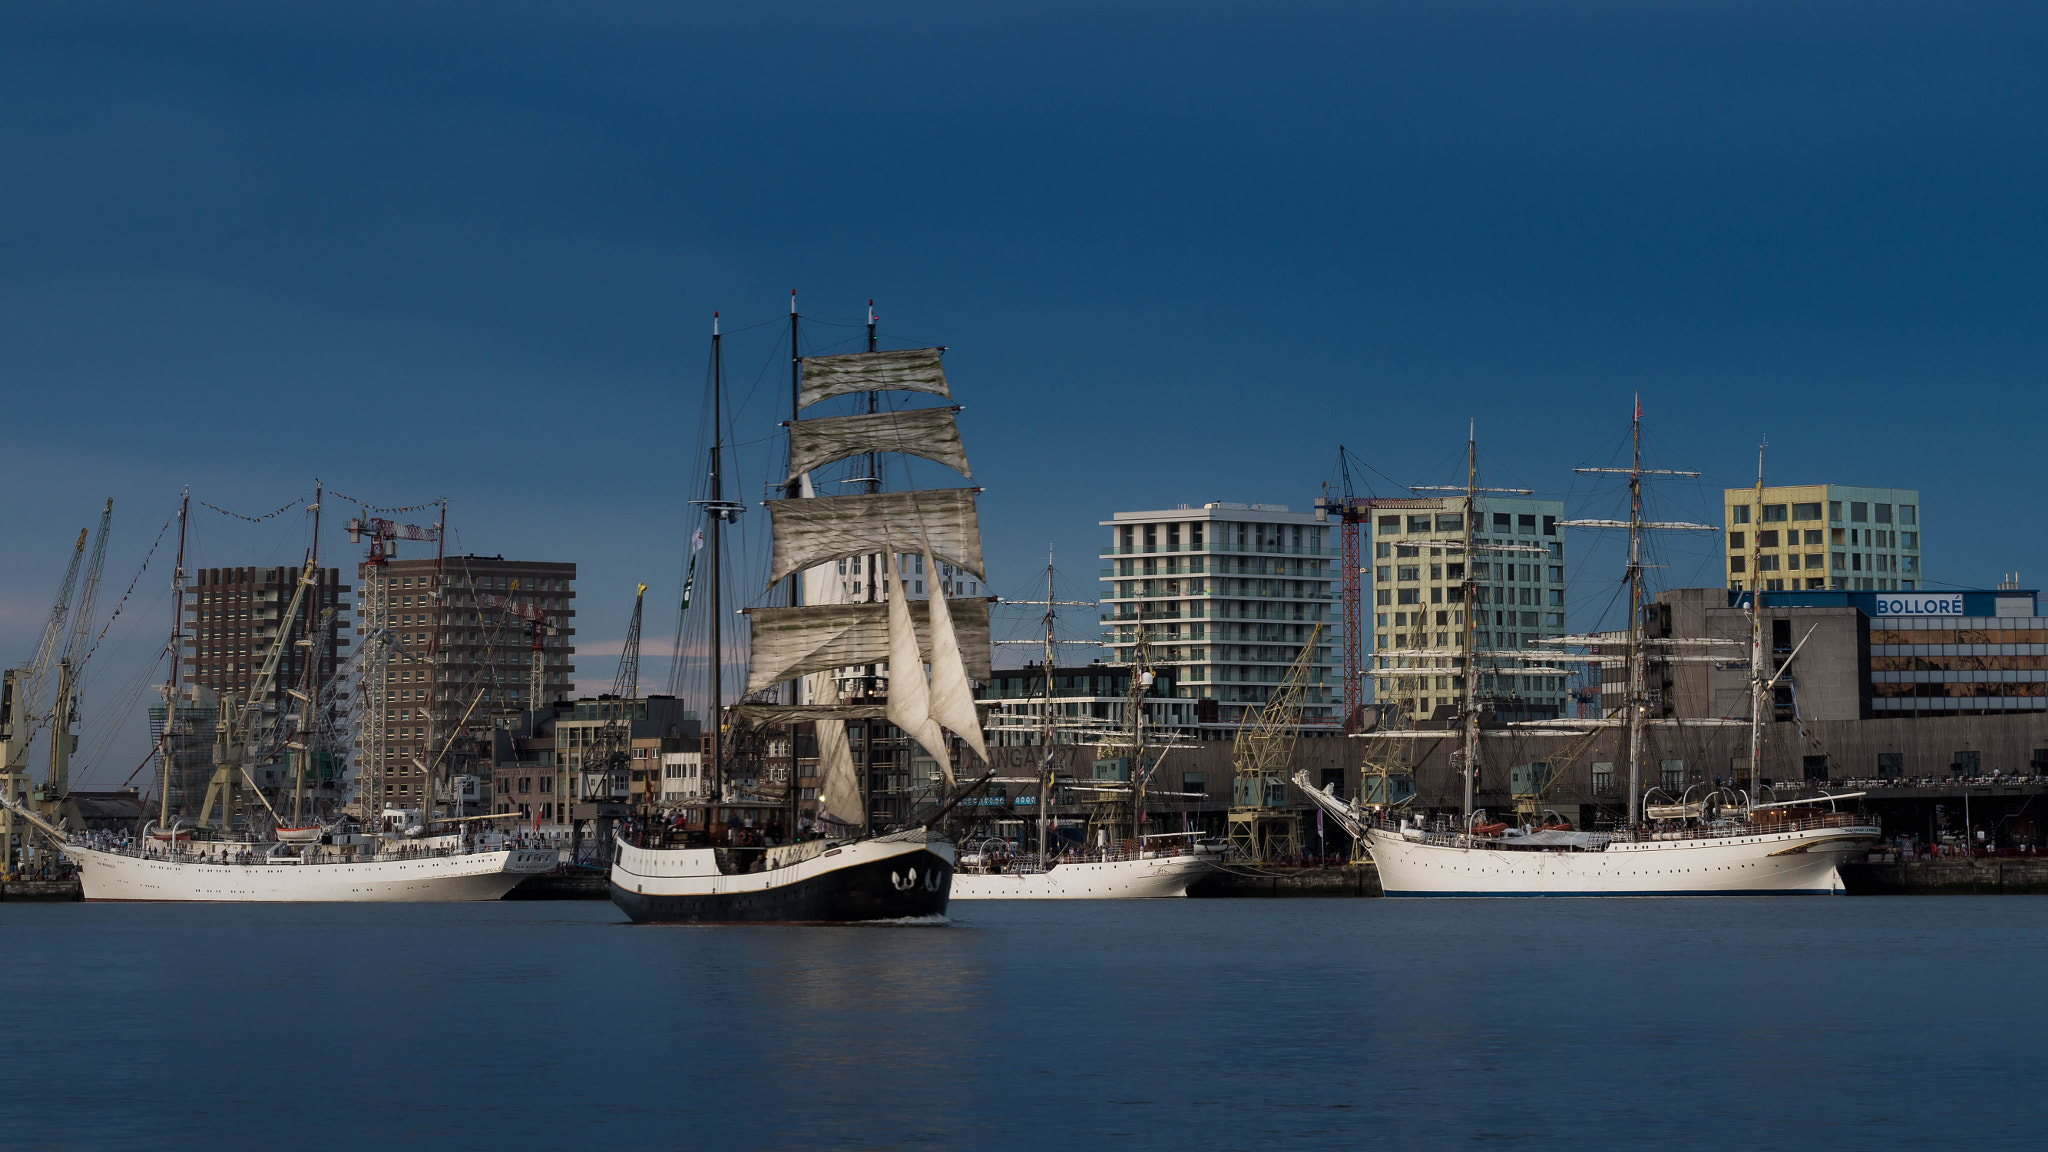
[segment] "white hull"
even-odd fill
[[[85,900],[247,902],[435,902],[498,900],[528,876],[553,870],[559,859],[554,850],[514,849],[442,856],[340,863],[280,863],[226,864],[131,856],[67,845],[63,851],[78,864]]]
[[[985,873],[955,872],[952,895],[954,900],[1032,899],[1136,899],[1185,897],[1189,886],[1213,867],[1206,857],[1189,855],[1093,862],[1063,862],[1042,873]]]
[[[1765,832],[1733,837],[1613,842],[1599,851],[1497,849],[1416,842],[1377,827],[1369,831],[1370,849],[1387,896],[1612,896],[1838,894],[1844,891],[1836,865],[1846,856],[1865,851],[1881,834],[1876,826],[1839,826]]]

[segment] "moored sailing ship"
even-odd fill
[[[1550,722],[1568,729],[1604,727],[1624,732],[1629,784],[1627,823],[1609,832],[1588,832],[1564,826],[1509,828],[1473,808],[1473,785],[1481,758],[1476,666],[1466,668],[1462,713],[1462,809],[1459,819],[1395,819],[1388,804],[1369,806],[1341,800],[1298,773],[1293,777],[1302,791],[1367,846],[1388,896],[1526,896],[1838,894],[1844,891],[1837,864],[1878,840],[1882,831],[1871,817],[1834,809],[1858,793],[1828,795],[1781,802],[1758,802],[1757,770],[1765,702],[1774,679],[1763,664],[1761,642],[1751,642],[1751,787],[1648,804],[1641,786],[1646,726],[1665,722],[1647,720],[1642,535],[1652,529],[1713,530],[1709,525],[1655,523],[1642,517],[1642,480],[1660,470],[1645,469],[1641,459],[1641,404],[1636,405],[1628,468],[1581,469],[1627,475],[1631,510],[1627,521],[1565,521],[1566,526],[1628,529],[1629,624],[1625,648],[1626,688],[1619,714],[1600,720]],[[1475,554],[1476,453],[1468,440],[1465,538],[1457,549],[1468,557]],[[1466,563],[1465,603],[1476,604],[1476,564]],[[1751,593],[1752,635],[1758,636],[1756,593]],[[1468,654],[1476,613],[1465,612]]]

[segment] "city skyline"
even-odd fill
[[[23,177],[8,187],[1,367],[14,405],[0,439],[18,481],[0,560],[0,664],[27,658],[76,533],[109,494],[117,501],[103,606],[124,588],[186,483],[207,503],[255,516],[311,491],[314,477],[378,505],[451,500],[452,550],[578,563],[584,682],[596,683],[645,579],[653,650],[680,585],[711,312],[723,314],[752,483],[771,466],[778,331],[794,287],[814,353],[850,347],[872,297],[887,345],[943,343],[976,457],[993,593],[1029,598],[1050,544],[1075,590],[1093,586],[1104,517],[1218,500],[1309,509],[1349,447],[1375,495],[1461,481],[1466,421],[1475,419],[1486,481],[1565,501],[1572,515],[1614,511],[1613,490],[1574,485],[1571,467],[1612,462],[1638,392],[1657,463],[1704,473],[1655,493],[1671,517],[1720,524],[1720,490],[1753,484],[1757,442],[1769,439],[1767,483],[1893,485],[1923,493],[1928,586],[1984,587],[2044,560],[2003,499],[2037,479],[2026,415],[2043,369],[2042,231],[2022,190],[2040,183],[2045,102],[2028,80],[2048,26],[2039,12],[1950,21],[1900,5],[1841,6],[1778,14],[1766,38],[1734,14],[1579,7],[1555,18],[1468,5],[1333,13],[1198,11],[1165,28],[1134,11],[926,14],[902,7],[689,17],[630,7],[599,23],[534,12],[247,12],[25,6],[3,17],[7,136]],[[88,674],[85,739],[168,625],[161,554]],[[251,527],[194,509],[208,524],[187,567],[293,563],[278,523]],[[1605,541],[1569,549],[1573,625],[1596,627],[1619,566]],[[1720,586],[1721,540],[1671,540],[1666,586]],[[346,569],[358,556],[331,536],[321,560]]]

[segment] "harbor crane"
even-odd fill
[[[35,732],[51,713],[38,711],[69,613],[90,530],[82,528],[57,596],[36,649],[28,664],[0,672],[0,794],[19,805],[29,793],[28,751]],[[0,808],[0,870],[11,870],[16,858],[18,831],[13,808]]]
[[[106,552],[113,502],[111,498],[106,501],[76,603],[70,611],[71,626],[65,646],[58,660],[56,696],[52,706],[49,763],[43,806],[46,815],[53,819],[64,797],[69,793],[69,765],[79,741],[73,729],[78,722],[79,682],[92,645],[94,609]]]
[[[1301,849],[1301,813],[1286,806],[1286,775],[1299,731],[1303,697],[1323,628],[1319,622],[1312,626],[1308,637],[1279,687],[1255,714],[1247,714],[1235,735],[1233,805],[1227,816],[1228,843],[1238,861],[1260,864],[1281,856],[1299,856]]]

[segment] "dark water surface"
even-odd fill
[[[1729,1148],[2042,1147],[2048,900],[2010,897],[1571,901],[1263,900],[957,905],[950,925],[780,929],[630,927],[608,903],[330,906],[0,905],[0,990],[11,1086],[0,1104],[0,1146],[64,1148],[1208,1148],[1668,1146]]]

